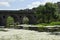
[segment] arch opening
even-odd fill
[[[28,23],[27,24],[34,24],[35,23],[35,19],[34,16],[30,16],[30,15],[24,16],[22,20],[24,19],[26,21],[27,20]],[[22,21],[23,22],[23,21]],[[25,22],[26,23],[26,22]]]
[[[4,26],[2,18],[0,16],[0,26]]]
[[[29,18],[26,16],[24,16],[22,20],[22,23],[25,24],[29,24]]]

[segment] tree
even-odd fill
[[[14,25],[14,20],[10,15],[7,19],[7,24],[6,25],[9,29],[10,27],[10,25]]]
[[[45,22],[45,19],[46,7],[42,5],[41,4],[38,8],[37,6],[36,15],[38,19],[38,23],[39,21],[43,23]]]
[[[57,8],[58,10],[58,5],[53,3],[46,3],[45,5],[41,5],[36,8],[35,10],[36,10],[35,14],[36,14],[38,20],[36,21],[40,22],[45,23],[50,23],[52,21],[56,21],[56,20],[58,17],[58,12]]]
[[[46,3],[45,5],[46,9],[46,13],[48,16],[47,15],[48,23],[51,21],[54,21],[55,17],[56,19],[58,10],[56,9],[58,9],[58,5],[56,4],[50,3]],[[53,20],[52,20],[52,19],[53,19]]]
[[[23,24],[28,24],[29,20],[26,16],[23,18]]]

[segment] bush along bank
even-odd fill
[[[60,27],[27,27],[29,28],[25,30],[32,30],[40,32],[56,32],[60,31]]]

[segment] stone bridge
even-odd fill
[[[29,21],[29,24],[35,24],[36,22],[36,16],[35,16],[33,11],[31,10],[13,10],[15,11],[11,10],[0,10],[0,26],[5,26],[6,25],[7,17],[10,16],[14,18],[14,22],[20,22],[18,23],[23,24],[22,19],[23,21],[23,17],[26,17],[24,16],[28,17]]]

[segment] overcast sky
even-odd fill
[[[43,5],[47,2],[52,2],[53,3],[60,2],[60,0],[0,0],[0,10],[16,10],[29,8],[30,9],[34,7],[36,7],[40,5]]]

